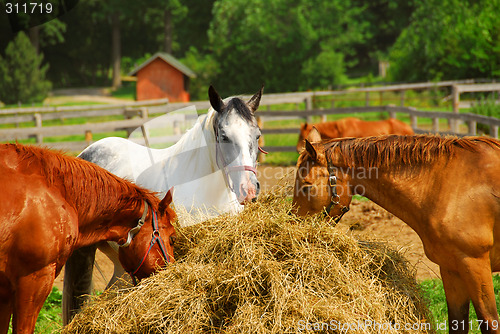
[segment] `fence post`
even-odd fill
[[[499,126],[497,125],[490,125],[490,136],[496,139],[500,138],[499,137],[498,135],[499,133]]]
[[[457,85],[453,85],[452,87],[453,103],[453,113],[459,113],[460,93],[460,92]],[[452,132],[457,133],[458,133],[458,129],[459,121],[456,119],[449,119],[450,128]]]
[[[410,126],[414,129],[416,129],[418,126],[418,119],[416,115],[414,115],[412,111],[418,109],[412,108],[408,108],[409,110],[408,109],[410,116]]]
[[[432,128],[433,132],[439,132],[439,118],[435,117],[433,118],[432,119]]]
[[[85,132],[85,136],[86,146],[88,146],[92,143],[93,139],[93,135],[91,130],[86,130]]]
[[[146,121],[147,121],[149,116],[148,113],[148,108],[146,107],[141,107],[140,110],[141,118],[142,118]]]
[[[326,114],[321,114],[321,118],[320,122],[325,123],[323,122],[327,122],[327,114],[325,113]],[[331,110],[335,109],[334,108],[334,100],[332,100],[331,103]],[[323,109],[322,107],[321,109]]]
[[[410,114],[410,124],[413,129],[416,129],[417,127],[418,120],[417,116],[416,116],[412,114]]]
[[[370,93],[367,91],[365,94],[365,106],[369,106],[370,104]]]
[[[403,107],[404,107],[405,99],[405,90],[401,90],[400,93],[400,106]]]
[[[258,127],[262,130],[264,126],[264,124],[262,118],[259,116],[256,117]],[[258,157],[258,161],[261,163],[265,162],[265,155],[261,152],[259,150]],[[258,141],[258,145],[262,148],[265,144],[264,137],[265,136],[261,135]]]
[[[471,121],[467,121],[468,130],[468,134],[472,136],[478,135],[477,134],[477,122],[473,120],[469,120]]]
[[[388,110],[389,116],[389,118],[395,119],[397,118],[396,113],[396,112],[390,109]],[[384,108],[387,109],[387,108],[388,107]]]
[[[311,111],[312,109],[312,101],[311,97],[307,97],[304,101],[305,103],[305,107],[306,111]],[[309,123],[312,121],[312,116],[308,115],[306,119],[306,122]]]
[[[36,143],[39,144],[43,143],[43,135],[41,134],[42,126],[42,117],[40,113],[35,113],[34,115],[35,125],[37,129],[36,136]]]

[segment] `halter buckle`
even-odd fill
[[[337,179],[336,175],[330,174],[329,177],[329,183],[330,187],[335,187],[336,185]]]

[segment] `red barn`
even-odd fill
[[[136,100],[146,100],[167,98],[172,102],[189,102],[189,79],[196,77],[195,73],[190,69],[184,65],[171,55],[167,53],[158,52],[146,61],[134,69],[129,75],[137,77],[136,90]]]

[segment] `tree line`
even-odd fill
[[[1,100],[29,102],[30,96],[39,100],[48,89],[103,85],[121,86],[120,78],[157,51],[170,53],[196,72],[197,78],[192,80],[190,89],[193,99],[205,99],[208,84],[214,84],[223,95],[248,93],[265,84],[267,92],[279,92],[334,88],[356,77],[373,78],[378,75],[378,61],[388,61],[390,65],[386,80],[407,82],[448,79],[491,78],[500,76],[500,8],[500,0],[316,0],[150,0],[146,1],[118,0],[76,0],[76,5],[62,16],[41,25],[14,33],[5,17],[0,17],[0,95]],[[32,87],[39,87],[40,94],[26,88],[23,94],[14,94],[16,84],[26,86],[33,81]]]

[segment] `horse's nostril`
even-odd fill
[[[256,196],[259,195],[260,191],[260,182],[257,181],[256,186]]]

